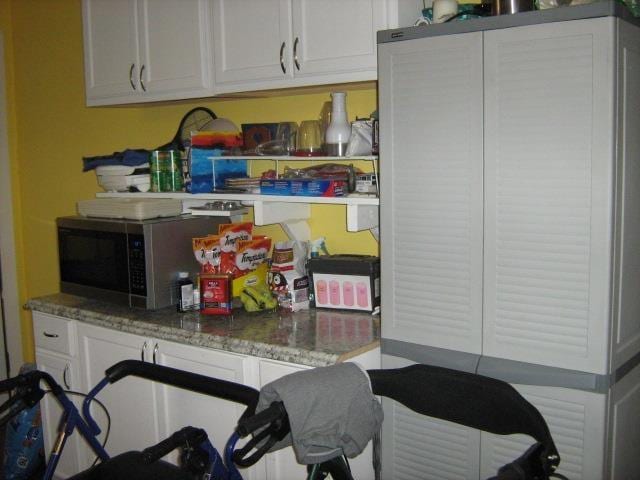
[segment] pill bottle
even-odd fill
[[[177,308],[178,312],[185,312],[193,310],[194,306],[194,285],[192,281],[189,277],[189,272],[179,272],[177,284]]]

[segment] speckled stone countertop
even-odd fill
[[[237,353],[313,366],[324,366],[339,362],[378,347],[380,328],[379,316],[373,316],[364,312],[351,312],[328,310],[310,310],[291,313],[248,313],[241,311],[229,317],[205,315],[197,313],[177,313],[173,307],[153,311],[127,307],[61,293],[32,299],[27,302],[26,308],[116,330],[187,344],[224,350]]]

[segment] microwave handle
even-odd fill
[[[147,341],[145,341],[142,346],[141,351],[141,361],[145,362],[145,353],[148,346]]]

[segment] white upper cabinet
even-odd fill
[[[215,62],[215,76],[216,90],[227,91],[237,91],[239,85],[251,86],[264,82],[281,82],[292,78],[291,15],[290,0],[215,0],[213,4],[213,35]]]
[[[86,98],[88,106],[193,98],[212,95],[211,74],[212,69],[209,4],[208,0],[185,0],[178,2],[171,0],[83,0],[84,47]]]
[[[213,18],[215,71],[214,80],[216,93],[223,93],[371,80],[377,79],[376,44],[376,31],[395,27],[418,15],[419,9],[407,0],[244,0],[240,2],[232,0],[213,0]]]

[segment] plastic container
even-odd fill
[[[332,105],[331,122],[328,127],[325,136],[327,155],[332,156],[345,156],[351,132],[351,126],[347,119],[346,104],[346,93],[342,92],[335,92],[331,94],[332,98]]]
[[[180,312],[186,312],[194,310],[194,283],[189,277],[189,272],[180,272],[178,276],[177,289],[177,310]]]

